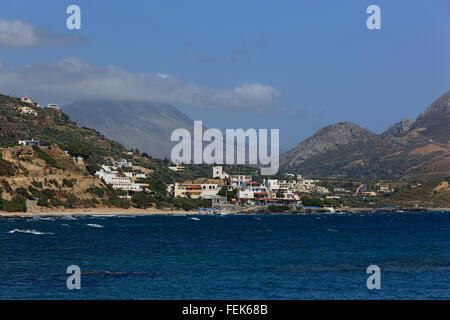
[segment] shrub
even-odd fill
[[[74,195],[73,194],[69,194],[67,197],[65,202],[64,205],[65,208],[74,208],[76,203],[79,199]]]
[[[109,198],[111,205],[125,209],[128,209],[131,205],[129,200],[128,199],[120,198],[117,195],[113,194],[109,196]]]
[[[137,193],[133,196],[132,201],[137,208],[147,208],[152,206],[152,204],[157,202],[154,196],[143,193]]]
[[[39,182],[34,180],[30,183],[36,188],[41,188],[43,187],[42,182]]]
[[[24,187],[21,187],[17,188],[15,192],[16,192],[17,195],[21,195],[25,197],[29,197],[29,195],[27,189],[24,188]]]
[[[13,191],[8,181],[4,180],[2,180],[3,190],[8,193],[11,194],[13,194]]]
[[[93,198],[89,199],[84,199],[80,200],[79,205],[84,208],[91,208],[96,206],[100,202],[97,199]]]
[[[90,193],[98,196],[99,197],[103,197],[105,193],[105,189],[100,187],[96,187],[98,186],[95,187],[86,189],[85,193]]]
[[[2,199],[2,208],[7,211],[10,212],[26,212],[27,208],[26,203],[26,199],[24,196],[20,195],[14,195],[16,196],[12,197],[11,201],[8,201],[4,199]]]
[[[15,174],[16,170],[16,169],[12,163],[2,159],[0,155],[0,176],[12,176]]]
[[[38,146],[34,146],[32,147],[34,152],[37,157],[43,159],[46,163],[48,166],[55,167],[57,166],[57,163],[55,159],[45,152],[39,147]]]
[[[64,204],[64,202],[57,198],[51,198],[50,201],[50,203],[52,207],[63,206]]]
[[[74,182],[76,182],[76,179],[68,179],[64,178],[63,181],[63,186],[70,188],[72,188],[74,186]]]
[[[314,206],[323,207],[324,203],[323,202],[320,198],[318,198],[307,196],[303,196],[301,199],[303,205],[306,206]]]
[[[37,205],[40,206],[50,207],[49,198],[47,196],[43,195],[40,196],[38,200]]]

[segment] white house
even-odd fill
[[[18,143],[19,145],[28,146],[40,146],[40,141],[38,140],[31,139],[33,140],[19,140]]]
[[[241,187],[248,183],[250,183],[252,180],[251,176],[243,175],[231,175],[230,178],[230,185],[234,187]]]
[[[210,199],[218,195],[220,189],[218,184],[201,184],[202,190],[201,198],[204,199]]]
[[[130,162],[125,159],[121,159],[118,161],[114,162],[114,166],[119,167],[119,168],[122,167],[132,167],[132,162]]]
[[[23,97],[20,99],[21,101],[22,102],[30,104],[33,104],[33,101],[28,97]]]

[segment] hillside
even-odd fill
[[[39,140],[44,144],[48,146],[55,144],[63,146],[78,144],[86,145],[90,156],[89,158],[91,163],[101,162],[106,157],[121,157],[126,150],[123,146],[116,142],[108,139],[95,130],[79,126],[60,110],[51,109],[38,107],[34,104],[23,103],[19,98],[10,97],[0,94],[0,146],[5,147],[17,145],[18,140],[34,139]],[[23,113],[23,108],[28,108],[35,112],[35,115],[31,114]]]
[[[287,172],[300,172],[306,176],[328,178],[353,179],[362,181],[385,179],[410,180],[418,179],[423,180],[441,179],[450,176],[450,92],[447,92],[430,105],[414,122],[408,119],[400,121],[392,126],[382,134],[378,135],[352,124],[346,123],[340,123],[320,129],[317,133],[281,156],[281,170]],[[356,128],[356,134],[351,134]]]
[[[393,136],[400,136],[407,132],[408,132],[415,120],[407,118],[397,122],[388,128],[382,135]]]
[[[302,142],[294,148],[284,154],[281,160],[280,165],[285,168],[295,167],[308,159],[321,154],[338,149],[342,146],[356,142],[366,141],[371,138],[376,136],[375,134],[350,122],[342,122],[336,124],[330,125],[319,130],[311,137]]]
[[[145,152],[153,157],[160,158],[170,157],[171,147],[170,137],[173,130],[179,128],[184,128],[191,130],[193,126],[193,122],[184,114],[171,105],[163,103],[157,103],[133,101],[91,100],[85,100],[73,103],[64,107],[64,111],[75,121],[81,125],[96,129],[107,137],[116,140],[128,148],[138,148],[140,151]]]
[[[411,127],[410,131],[418,131],[422,135],[430,138],[441,143],[450,144],[450,91],[449,90],[434,102],[419,116]]]

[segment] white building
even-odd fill
[[[56,104],[47,104],[47,108],[54,109],[59,109],[58,105]]]
[[[27,106],[23,106],[25,107],[20,107],[19,109],[22,114],[26,114],[35,116],[39,114],[33,109]]]
[[[250,183],[252,180],[251,176],[243,175],[231,175],[230,178],[230,185],[234,187],[241,187],[248,183]]]
[[[132,167],[132,162],[130,162],[125,159],[120,159],[120,160],[113,163],[115,167],[119,167],[117,168],[124,167]]]
[[[183,166],[178,165],[176,166],[168,166],[168,169],[175,172],[181,172],[185,171],[185,167]]]
[[[229,175],[225,172],[223,171],[223,167],[221,166],[213,166],[213,178],[225,179],[229,178]]]
[[[248,201],[255,200],[268,197],[268,192],[267,188],[263,183],[262,185],[257,182],[252,182],[248,184],[243,188],[238,190],[237,197],[240,200],[244,199]]]
[[[40,141],[38,140],[31,139],[33,140],[19,140],[18,143],[19,145],[28,146],[40,146]]]
[[[218,184],[201,184],[202,190],[201,198],[204,199],[210,199],[218,195],[220,189]]]
[[[33,101],[28,97],[23,97],[20,99],[21,101],[22,102],[30,104],[33,104]]]
[[[124,175],[127,177],[134,179],[142,178],[146,178],[146,175],[144,173],[130,172],[124,172]]]

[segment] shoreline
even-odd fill
[[[12,212],[0,211],[0,218],[22,218],[37,217],[52,216],[56,217],[71,216],[116,216],[120,215],[124,216],[128,215],[137,216],[162,215],[184,216],[185,215],[212,215],[209,213],[201,213],[194,211],[159,209],[153,208],[145,209],[131,208],[133,209],[110,208],[87,208],[85,209],[68,209],[22,212]],[[222,213],[226,215],[238,215],[261,214],[267,215],[282,214],[317,214],[324,213],[333,214],[356,213],[387,212],[419,212],[450,211],[450,208],[337,208],[334,212],[321,208],[302,208],[301,210],[281,212],[269,212],[264,208],[258,207],[256,208],[241,208],[244,210],[237,210],[233,212]]]
[[[53,216],[57,217],[68,216],[89,216],[96,215],[100,216],[123,215],[141,216],[150,215],[182,215],[197,214],[197,211],[172,210],[162,209],[139,209],[135,208],[131,209],[111,208],[87,208],[85,209],[74,209],[54,210],[34,212],[10,212],[0,211],[0,218],[21,218],[36,217]]]

